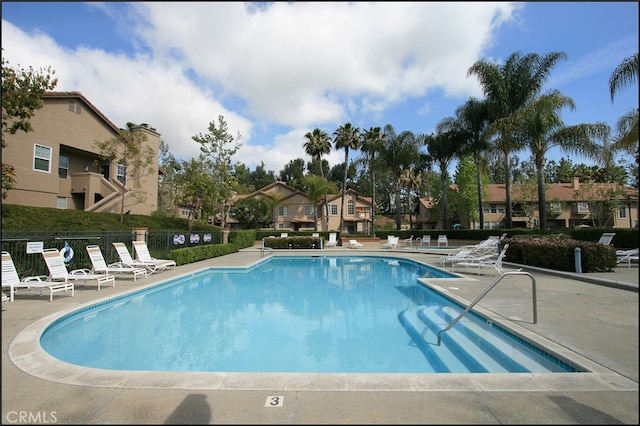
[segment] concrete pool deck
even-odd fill
[[[104,287],[98,293],[93,286],[76,285],[75,298],[57,292],[52,303],[36,293],[21,293],[2,313],[2,423],[123,424],[404,424],[451,423],[466,424],[543,423],[568,424],[601,423],[638,424],[638,264],[621,265],[612,273],[584,274],[563,274],[540,270],[527,270],[535,279],[537,290],[538,323],[532,324],[531,282],[528,277],[513,276],[505,279],[479,303],[478,310],[515,330],[549,346],[558,354],[588,367],[589,373],[506,374],[279,374],[116,372],[77,367],[57,361],[39,349],[37,338],[47,324],[65,312],[211,266],[247,266],[261,260],[260,250],[250,249],[230,255],[179,267],[134,282],[131,278],[118,276],[116,287]],[[451,297],[470,302],[496,279],[495,275],[476,275],[471,271],[467,279],[443,282],[436,280],[430,284]],[[313,252],[319,255],[395,255],[438,266],[440,256],[403,249],[385,250],[366,246],[358,251],[341,247]],[[309,255],[309,251],[277,253]],[[507,270],[517,270],[517,265],[507,265]]]

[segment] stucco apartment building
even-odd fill
[[[274,220],[276,230],[311,231],[315,229],[314,223],[315,219],[313,203],[304,192],[291,187],[280,181],[275,182],[249,194],[237,195],[233,201],[245,198],[255,198],[278,199],[278,204]],[[359,233],[366,234],[370,233],[372,225],[372,206],[371,197],[360,197],[356,191],[348,189],[345,194],[343,218],[347,232],[351,234]],[[328,212],[328,222],[326,219],[324,198],[317,204],[318,231],[338,231],[340,226],[340,218],[341,194],[329,194],[327,198]],[[243,226],[232,217],[227,221],[232,229],[239,229]]]
[[[6,135],[7,146],[2,150],[2,164],[13,166],[16,182],[14,188],[9,191],[3,203],[40,207],[119,213],[121,206],[121,195],[124,186],[125,213],[149,215],[158,208],[158,153],[161,134],[145,123],[133,128],[135,132],[142,132],[146,137],[142,144],[148,145],[155,153],[155,159],[152,163],[153,172],[144,177],[136,176],[137,172],[115,162],[109,164],[101,161],[99,151],[94,145],[96,141],[106,141],[119,135],[119,128],[79,92],[69,92],[48,92],[43,95],[43,107],[37,110],[30,121],[34,130],[30,132],[19,132],[14,135]]]
[[[582,183],[576,176],[571,182],[548,184],[545,192],[547,208],[547,228],[552,229],[566,229],[581,226],[593,226],[593,217],[597,204],[610,194],[615,194],[617,205],[614,213],[606,219],[606,226],[620,228],[638,228],[638,190],[628,187],[619,187],[614,184],[604,183]],[[539,221],[537,203],[537,189],[532,186],[512,184],[511,189],[512,215],[512,228],[530,228],[539,227]],[[484,229],[501,229],[506,227],[506,193],[504,184],[489,184],[483,200]],[[419,201],[415,220],[419,228],[428,229],[437,229],[442,226],[441,214],[434,209],[431,200],[425,198]],[[467,228],[478,229],[480,224],[467,222],[460,224]],[[604,226],[602,217],[596,220],[597,226]]]

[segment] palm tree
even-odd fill
[[[383,148],[385,141],[385,135],[380,127],[372,127],[363,134],[363,141],[361,149],[367,158],[370,175],[372,190],[371,188],[372,196],[372,236],[376,235],[375,230],[375,226],[376,186],[375,172],[377,167],[377,154],[379,154]]]
[[[549,75],[551,69],[559,60],[567,57],[565,52],[552,52],[542,56],[532,53],[522,56],[521,52],[515,52],[510,55],[502,66],[484,59],[478,61],[469,68],[467,75],[476,75],[486,97],[490,104],[492,116],[491,131],[499,136],[496,146],[504,155],[505,167],[506,217],[506,228],[512,228],[511,181],[510,153],[521,147],[512,136],[516,129],[509,127],[503,121],[536,97],[540,92]]]
[[[332,147],[329,135],[324,131],[316,127],[312,132],[308,132],[303,136],[308,140],[303,145],[305,152],[318,162],[322,179],[325,179],[323,163],[322,162],[322,156],[330,153]],[[327,197],[325,193],[324,197],[325,213],[325,229],[328,230],[328,221],[329,217]]]
[[[456,109],[456,117],[461,126],[468,133],[469,139],[466,145],[469,151],[473,156],[476,169],[476,181],[477,187],[479,228],[484,230],[483,196],[482,172],[484,161],[484,155],[490,148],[490,144],[488,140],[486,131],[489,123],[489,103],[485,100],[478,100],[474,98],[469,98],[466,103]]]
[[[448,168],[453,160],[467,151],[466,143],[468,139],[468,135],[454,118],[450,117],[442,120],[436,125],[436,134],[426,135],[425,142],[429,155],[434,163],[437,163],[440,169],[440,176],[442,192],[442,215],[443,229],[448,229],[448,189],[449,177]]]
[[[410,131],[403,131],[397,136],[393,127],[389,123],[384,129],[386,143],[380,151],[380,155],[384,160],[386,166],[392,175],[393,192],[395,196],[396,226],[397,231],[401,229],[401,203],[402,175],[405,170],[413,168],[420,169],[425,165],[425,156],[421,154],[419,150],[420,144],[420,138],[416,137],[414,133]]]
[[[313,203],[314,209],[314,230],[318,231],[318,223],[317,206],[320,199],[324,197],[326,201],[326,194],[338,189],[332,182],[328,182],[325,178],[315,175],[306,175],[303,179],[303,185],[308,199]]]
[[[530,150],[536,168],[538,200],[538,214],[540,222],[540,229],[546,229],[547,222],[544,166],[546,162],[545,154],[553,147],[558,147],[565,151],[585,155],[594,159],[601,158],[602,147],[593,142],[592,138],[599,138],[606,141],[610,132],[609,126],[603,123],[591,124],[581,124],[570,126],[565,126],[560,115],[563,108],[568,107],[572,110],[576,108],[573,99],[563,95],[558,90],[554,90],[549,93],[539,97],[512,116],[524,142]]]
[[[611,75],[609,82],[611,101],[613,102],[616,93],[621,89],[635,83],[638,79],[640,72],[638,53],[624,59],[622,63],[618,65]]]
[[[617,150],[624,150],[634,155],[636,159],[636,166],[640,160],[640,153],[638,149],[639,120],[639,116],[638,108],[628,112],[618,119],[617,124],[617,134],[612,147]],[[640,71],[638,53],[624,59],[622,63],[616,67],[610,78],[609,83],[611,100],[613,103],[615,94],[623,88],[627,87],[638,80],[640,76]]]
[[[340,223],[339,230],[344,233],[344,202],[348,175],[349,163],[348,165],[349,150],[356,150],[361,147],[362,141],[359,127],[353,127],[351,123],[347,123],[344,125],[339,127],[334,133],[335,149],[345,149],[344,176],[342,186],[340,214]]]

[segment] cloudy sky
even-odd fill
[[[310,160],[303,150],[304,134],[318,127],[330,134],[346,122],[362,129],[392,124],[398,134],[407,129],[417,134],[432,133],[439,121],[452,115],[470,96],[483,97],[475,76],[467,77],[468,68],[480,58],[499,62],[515,51],[543,54],[561,50],[569,56],[553,69],[546,89],[555,88],[575,100],[576,110],[563,113],[565,124],[604,121],[613,127],[619,117],[639,104],[637,83],[621,92],[612,104],[607,81],[617,65],[638,51],[638,2],[541,2],[521,3],[499,2],[335,2],[255,3],[225,2],[51,2],[2,2],[2,55],[15,67],[52,67],[59,80],[55,91],[79,91],[118,126],[124,127],[126,122],[147,123],[156,128],[177,158],[185,160],[199,156],[199,146],[191,137],[207,133],[208,124],[223,115],[233,136],[240,134],[242,146],[234,159],[253,170],[262,163],[277,174],[292,159]],[[333,150],[328,159],[331,166],[344,161],[344,152]],[[552,152],[549,159],[557,159],[566,154]],[[528,153],[519,153],[521,160],[528,160]],[[588,162],[573,156],[574,162]]]

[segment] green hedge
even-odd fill
[[[503,240],[503,244],[510,244],[504,259],[508,262],[561,271],[576,272],[575,263],[576,248],[580,248],[581,267],[582,273],[597,272],[613,272],[617,265],[616,249],[612,246],[606,246],[597,242],[576,240],[571,238],[549,237],[537,237],[517,236]]]

